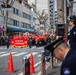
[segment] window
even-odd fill
[[[23,17],[26,18],[27,17],[26,13],[23,12]]]
[[[25,23],[23,23],[22,26],[23,28],[27,28],[27,24]]]
[[[28,29],[31,29],[31,25],[29,23],[28,25]]]
[[[53,3],[53,1],[50,1],[50,3]]]
[[[29,20],[31,20],[31,15],[29,15]]]
[[[15,20],[13,20],[13,25],[15,26],[19,26],[19,21]]]
[[[35,22],[35,18],[33,18],[34,23]]]
[[[29,15],[23,12],[23,17],[29,20],[31,20],[31,15]]]
[[[15,8],[13,8],[13,13],[17,15],[19,15],[19,10]]]

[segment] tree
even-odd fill
[[[8,34],[7,33],[7,27],[8,15],[9,14],[7,9],[6,11],[6,14],[4,16],[4,10],[2,10],[3,6],[4,8],[8,8],[8,6],[9,6],[13,7],[12,6],[16,0],[0,0],[1,5],[0,10],[3,16],[6,17],[4,29],[4,35]]]
[[[43,11],[41,12],[38,10],[37,9],[35,5],[36,4],[32,4],[33,9],[36,14],[37,18],[38,19],[40,24],[44,24],[45,22],[45,20],[46,22],[48,18],[45,18],[45,9],[41,10]]]

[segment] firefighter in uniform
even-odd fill
[[[69,42],[71,51],[72,50],[76,50],[76,16],[74,15],[70,17],[69,25],[73,28],[70,30],[70,38],[69,39],[70,41]]]
[[[32,36],[30,35],[28,39],[29,48],[33,47],[32,46]]]
[[[45,46],[44,49],[45,51],[49,50],[47,51],[51,52],[51,54],[61,61],[63,61],[62,65],[61,66],[61,74],[59,75],[76,75],[76,51],[74,50],[70,50],[70,49],[66,43],[64,43],[63,38],[59,38],[59,39]]]

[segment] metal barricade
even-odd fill
[[[46,55],[45,54],[46,54],[45,52],[41,52],[41,75],[47,75],[48,72],[50,73],[52,68],[53,69],[53,67],[55,67],[56,64],[57,62],[54,56],[51,56],[51,54],[50,54],[50,60],[47,62],[45,58],[46,58]],[[50,70],[49,69],[50,69]],[[49,70],[49,71],[48,71]]]
[[[22,59],[22,64],[21,71],[19,75],[30,75],[30,62],[29,58],[25,57]]]
[[[41,75],[46,75],[46,67],[45,56],[44,52],[41,52],[41,58],[42,56],[41,61]]]

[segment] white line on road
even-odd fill
[[[36,67],[40,64],[41,64],[41,61],[40,61],[33,66]]]
[[[48,63],[50,65],[46,65],[46,69],[51,65]],[[40,72],[36,75],[41,75],[41,70]]]
[[[37,47],[33,47],[30,49],[35,49]]]
[[[26,52],[22,52],[14,55],[12,56],[18,56],[28,53]]]
[[[41,55],[36,56],[39,57],[41,57]]]
[[[8,53],[0,55],[0,57],[3,57],[9,55],[11,53]],[[11,52],[13,54],[17,52]]]
[[[40,48],[36,48],[39,49],[43,49],[43,47],[38,47]]]
[[[0,52],[0,54],[7,53],[5,52]]]
[[[35,55],[39,53],[38,52],[34,52],[32,53],[25,55],[25,56],[29,57],[30,55],[31,54]]]

